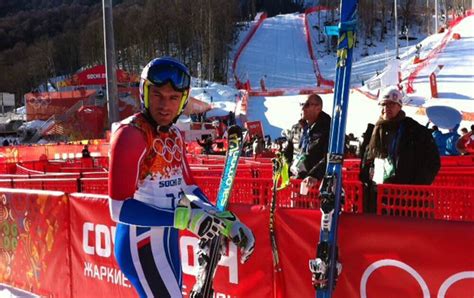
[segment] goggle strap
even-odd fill
[[[143,96],[144,106],[147,110],[149,107],[149,87],[151,84],[151,82],[145,79],[143,89],[144,94]]]
[[[184,108],[186,101],[186,100],[188,96],[188,90],[184,90],[186,91],[183,91],[183,97],[182,95],[180,106],[178,111],[178,115],[180,115],[182,112]]]

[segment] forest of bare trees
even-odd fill
[[[114,0],[114,19],[115,45],[119,67],[134,73],[139,73],[141,67],[152,58],[161,55],[171,55],[183,60],[190,68],[193,76],[197,76],[197,64],[201,65],[203,78],[210,80],[223,82],[227,81],[229,52],[234,45],[238,28],[235,24],[253,19],[257,11],[266,10],[270,16],[282,13],[304,11],[303,0]],[[0,92],[9,92],[17,94],[17,98],[54,76],[72,74],[81,68],[104,63],[104,58],[101,1],[87,0],[2,0],[0,4]],[[393,1],[360,0],[359,11],[359,39],[369,46],[374,40],[383,41],[388,26],[393,26]],[[411,26],[415,24],[420,28],[428,28],[434,12],[434,0],[398,0],[399,26]],[[438,0],[445,9],[462,6],[466,0]],[[340,2],[335,0],[320,0],[317,4],[337,8]],[[334,14],[334,22],[337,22],[337,14]]]

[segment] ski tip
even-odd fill
[[[241,138],[243,133],[243,131],[241,127],[237,125],[233,125],[229,127],[227,131],[228,135],[229,136],[233,134],[237,134],[239,138]]]

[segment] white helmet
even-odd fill
[[[388,87],[382,92],[381,93],[379,99],[379,105],[388,101],[391,101],[396,103],[400,105],[401,107],[403,104],[403,94],[399,91],[398,87],[395,87],[391,86],[393,87]]]

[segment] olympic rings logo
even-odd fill
[[[396,267],[401,269],[405,271],[411,275],[417,282],[420,286],[423,294],[423,298],[430,298],[430,294],[428,286],[425,281],[417,271],[406,263],[397,260],[389,259],[384,259],[375,262],[368,266],[364,272],[361,279],[360,286],[360,298],[367,298],[367,293],[366,289],[368,280],[371,274],[378,269],[384,267]],[[464,271],[452,275],[443,282],[440,287],[436,298],[444,298],[448,289],[455,283],[461,280],[470,278],[474,280],[474,271]]]
[[[28,103],[34,107],[35,109],[39,109],[41,107],[46,107],[50,105],[52,101],[51,98],[47,97],[33,97],[28,100]]]
[[[159,138],[158,138],[153,141],[153,149],[156,154],[162,157],[165,161],[169,163],[174,160],[180,162],[182,159],[183,154],[182,151],[183,144],[179,136],[176,136],[175,140],[167,136],[164,140]]]

